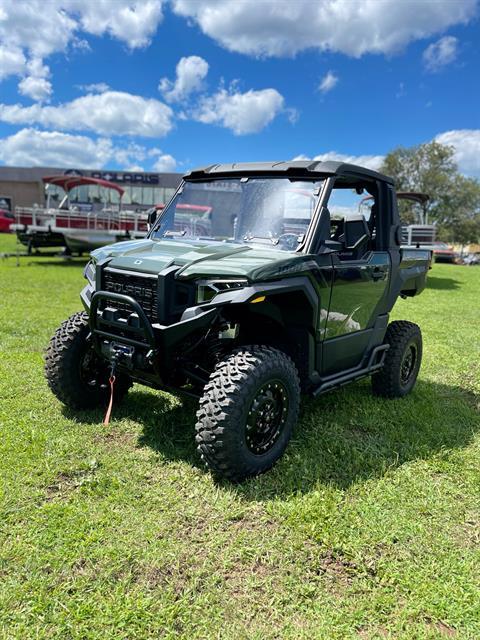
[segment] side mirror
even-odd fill
[[[151,208],[147,213],[147,222],[148,230],[150,230],[156,221],[158,213],[156,208]]]
[[[363,215],[350,216],[350,217],[344,221],[344,245],[347,250],[351,250],[355,249],[363,242],[370,239],[370,234],[368,225]]]

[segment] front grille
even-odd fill
[[[158,323],[158,292],[157,288],[158,278],[154,277],[133,274],[130,272],[125,273],[119,270],[106,268],[103,272],[102,290],[126,295],[131,297],[139,303],[151,323]],[[111,306],[129,315],[132,311],[131,307],[127,304],[114,300],[110,301],[106,300],[102,304],[103,308]]]

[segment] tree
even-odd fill
[[[454,148],[434,142],[406,148],[400,147],[387,154],[381,170],[395,179],[397,191],[415,191],[428,194],[430,198],[421,208],[420,222],[438,225],[438,236],[462,244],[478,241],[480,221],[480,184],[477,180],[461,175],[454,160]],[[411,212],[402,210],[408,223],[413,221]]]
[[[460,244],[462,248],[462,253],[465,246],[469,244],[478,244],[480,240],[480,215],[476,214],[475,218],[464,218],[457,221],[454,226],[441,228],[439,234],[438,239],[453,243]]]

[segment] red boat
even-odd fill
[[[144,237],[148,231],[146,212],[130,211],[122,210],[122,198],[124,191],[119,185],[105,180],[73,175],[62,175],[42,178],[46,188],[47,202],[45,207],[22,208],[17,207],[12,228],[17,234],[19,240],[31,250],[38,247],[48,247],[65,246],[68,252],[82,253],[107,244],[122,240]]]
[[[12,230],[10,228],[14,220],[14,215],[10,211],[6,210],[0,209],[0,233],[8,233]]]

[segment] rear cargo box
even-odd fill
[[[431,265],[432,257],[432,252],[424,249],[404,248],[400,249],[401,256],[400,269],[400,278],[402,283],[400,293],[409,297],[417,295],[422,292],[426,285],[426,280],[428,271]]]

